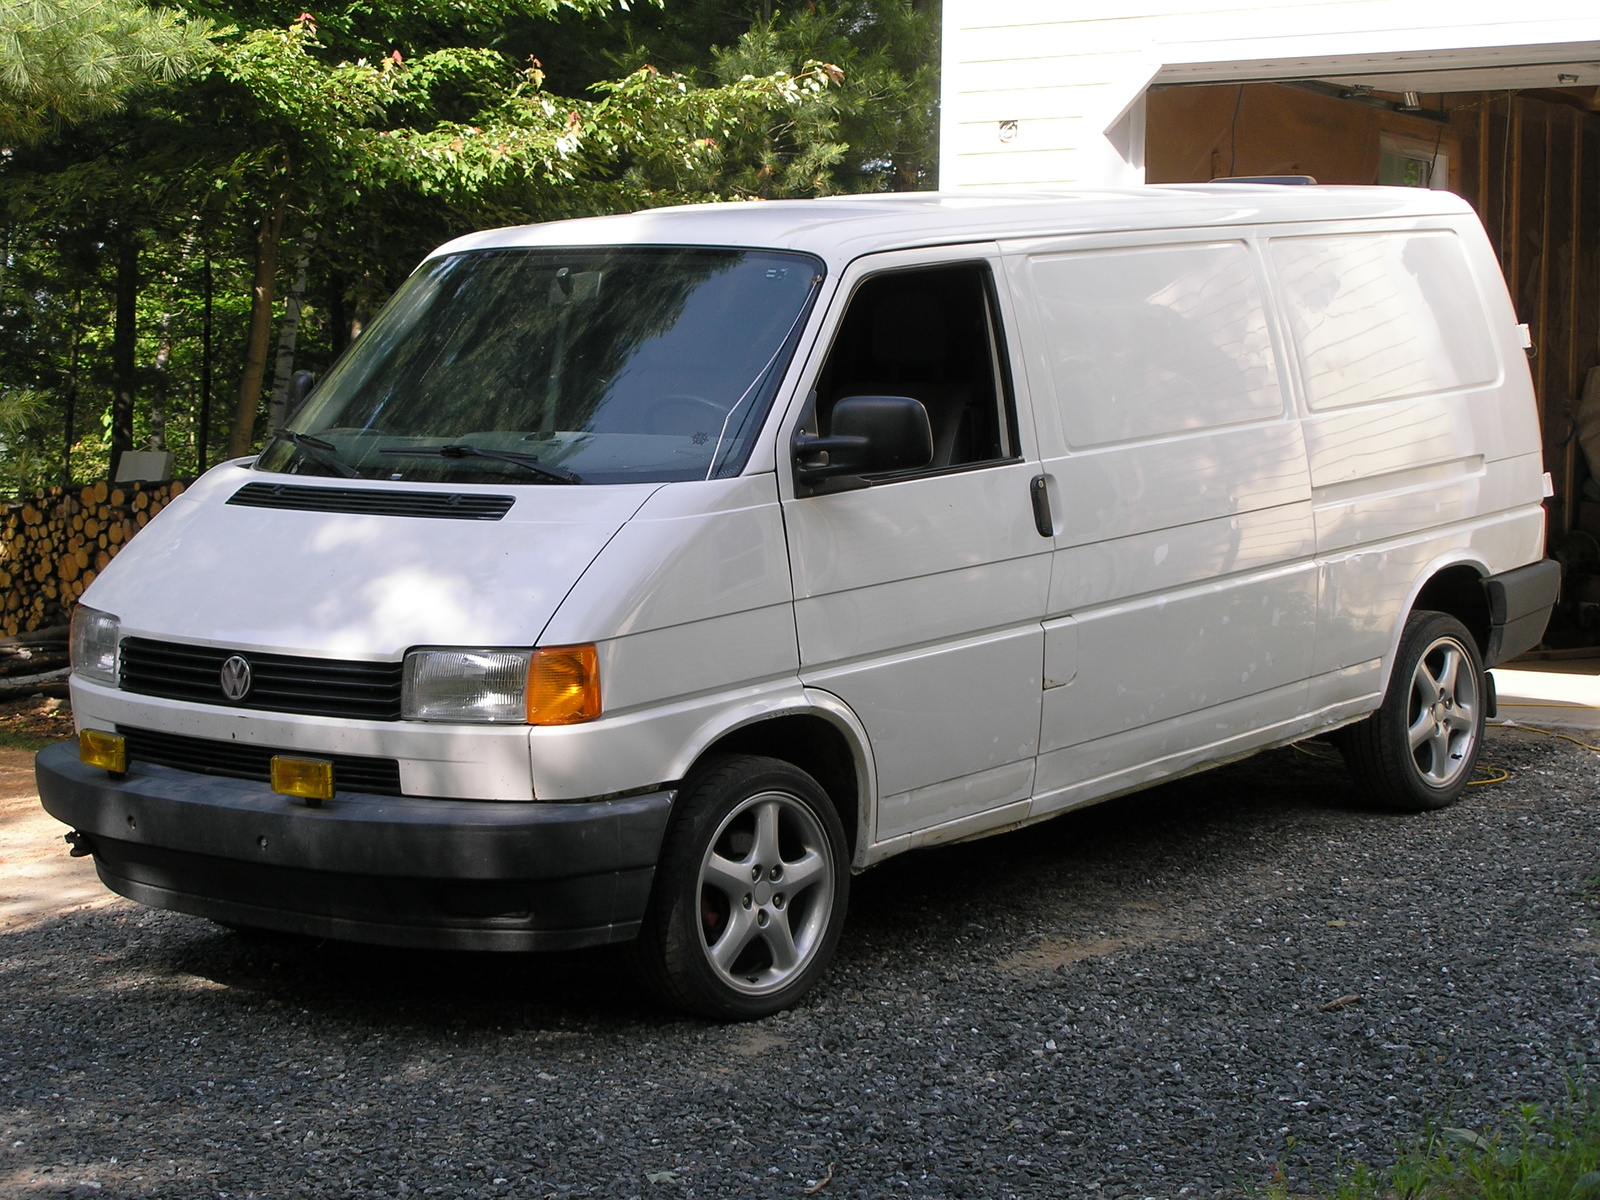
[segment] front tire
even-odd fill
[[[849,867],[847,844],[839,817],[823,789],[806,773],[781,760],[745,755],[716,759],[684,784],[659,860],[652,899],[637,944],[637,957],[646,979],[666,1002],[695,1014],[720,1020],[752,1020],[787,1008],[812,987],[827,967],[838,942],[848,901]]]
[[[1381,707],[1365,720],[1349,728],[1341,744],[1348,764],[1358,781],[1381,805],[1403,811],[1422,811],[1443,808],[1460,798],[1476,767],[1484,733],[1487,690],[1482,662],[1475,640],[1461,623],[1447,614],[1425,610],[1412,613],[1405,624],[1388,689]]]

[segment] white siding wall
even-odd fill
[[[1116,185],[1143,182],[1143,91],[1151,83],[1362,75],[1379,71],[1490,67],[1600,57],[1600,9],[1590,0],[1525,0],[1522,4],[1468,0],[1309,0],[1297,3],[1223,5],[1219,0],[944,0],[941,186]],[[1015,131],[1003,140],[1000,123],[1015,121]]]

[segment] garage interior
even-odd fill
[[[1232,176],[1308,175],[1325,184],[1392,184],[1450,189],[1470,202],[1482,220],[1501,262],[1520,319],[1530,324],[1534,346],[1529,362],[1539,403],[1546,466],[1556,492],[1548,502],[1548,552],[1565,564],[1563,599],[1544,644],[1555,649],[1600,645],[1600,464],[1592,469],[1579,442],[1594,424],[1593,445],[1600,452],[1600,370],[1583,405],[1586,381],[1600,362],[1600,88],[1573,84],[1594,75],[1595,63],[1587,62],[1266,82],[1195,83],[1153,87],[1146,98],[1145,171],[1149,183],[1199,182]]]

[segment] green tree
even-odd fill
[[[235,454],[253,446],[275,340],[278,365],[322,369],[431,246],[470,229],[711,198],[796,195],[928,185],[937,22],[920,0],[844,0],[786,11],[732,0],[677,0],[625,10],[614,0],[344,0],[310,18],[293,4],[201,0],[190,10],[212,25],[211,46],[186,76],[121,92],[124,108],[83,117],[68,137],[56,125],[0,159],[0,384],[47,396],[8,428],[0,485],[33,483],[64,468],[81,478],[106,470],[106,456],[148,438],[168,443],[185,472],[197,469],[224,435]],[[234,417],[204,434],[209,397],[232,392]],[[285,320],[285,293],[301,317]]]
[[[767,120],[738,130],[738,138],[711,148],[698,178],[677,180],[677,186],[745,196],[797,196],[844,192],[926,189],[935,185],[938,131],[940,6],[937,0],[818,0],[786,6],[769,0],[670,0],[663,8],[640,7],[602,26],[564,18],[542,56],[551,89],[576,95],[597,83],[648,64],[700,84],[801,70],[808,61],[837,67],[830,89],[800,107],[773,111]]]
[[[254,177],[259,199],[252,315],[229,444],[229,454],[246,454],[251,444],[265,374],[280,253],[287,221],[297,216],[302,239],[313,223],[376,201],[442,198],[459,205],[492,205],[515,194],[527,216],[563,216],[659,201],[617,168],[620,158],[647,159],[681,169],[718,136],[727,137],[753,115],[803,104],[827,85],[827,73],[809,64],[793,74],[780,70],[758,77],[748,74],[706,88],[645,68],[600,89],[598,100],[549,96],[538,65],[517,66],[492,49],[449,46],[409,59],[398,49],[375,59],[326,62],[316,26],[305,16],[284,30],[254,30],[223,50],[211,72],[227,88],[223,110],[243,127],[242,156],[235,164]]]
[[[155,84],[174,81],[192,70],[209,54],[208,26],[164,9],[151,10],[120,0],[3,0],[0,4],[0,146],[36,141],[61,125],[80,122],[118,109],[130,93]]]

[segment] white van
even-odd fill
[[[1418,810],[1450,804],[1471,776],[1494,697],[1485,668],[1538,642],[1557,592],[1558,568],[1542,558],[1547,480],[1521,330],[1484,233],[1465,202],[1438,191],[1224,184],[1046,196],[925,194],[684,208],[473,234],[431,255],[259,456],[218,466],[167,508],[92,585],[74,619],[72,694],[80,741],[39,755],[40,795],[115,892],[224,923],[397,945],[522,950],[636,940],[645,974],[670,1002],[713,1017],[748,1017],[782,1009],[816,983],[841,935],[850,875],[903,850],[1006,830],[1256,751],[1338,729],[1356,776],[1381,803]]]

